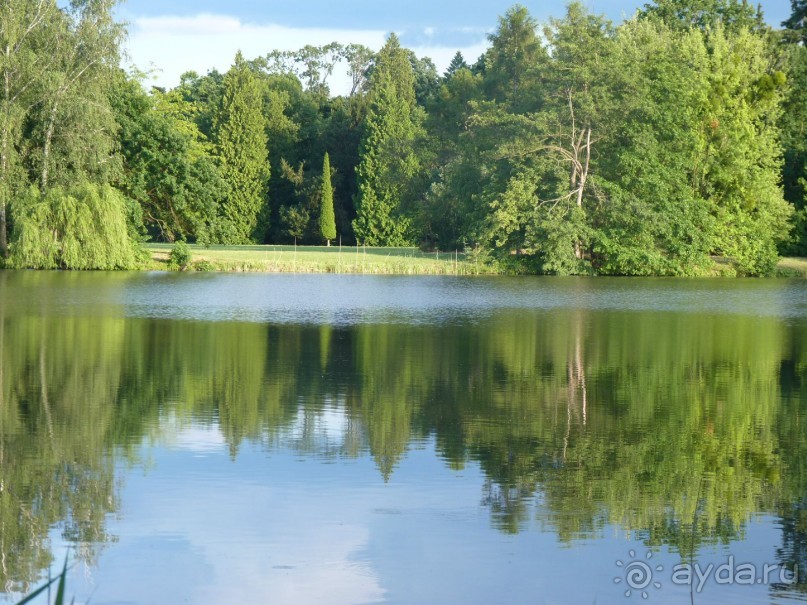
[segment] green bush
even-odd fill
[[[192,255],[189,247],[187,243],[183,241],[177,241],[172,248],[169,257],[169,267],[176,270],[185,271],[192,261]]]
[[[209,261],[205,260],[201,260],[193,263],[193,267],[194,271],[203,272],[208,272],[215,271],[216,267]]]

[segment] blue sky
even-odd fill
[[[232,0],[226,3],[215,0],[178,0],[168,3],[157,0],[129,0],[120,8],[120,16],[130,23],[128,49],[131,62],[141,69],[154,69],[153,82],[170,87],[176,85],[182,72],[192,70],[202,73],[213,67],[225,71],[239,48],[250,59],[275,49],[292,50],[308,44],[325,44],[331,41],[362,43],[376,50],[381,46],[387,33],[394,31],[399,34],[404,45],[416,51],[419,56],[430,56],[441,70],[445,68],[456,50],[462,50],[469,62],[475,60],[486,46],[486,34],[496,26],[497,18],[515,3],[511,0],[461,1],[451,0],[408,0],[404,2],[386,2],[382,0],[306,0],[302,2],[247,0]],[[586,2],[589,9],[618,21],[631,14],[647,0],[597,0]],[[565,0],[545,0],[541,2],[521,0],[539,22],[563,14]],[[790,14],[789,0],[766,0],[762,3],[768,22],[777,25]],[[345,77],[336,72],[331,81],[332,92],[339,93],[346,84]]]

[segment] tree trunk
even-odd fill
[[[586,130],[585,157],[585,163],[581,165],[582,169],[579,175],[579,183],[577,191],[577,205],[579,209],[583,210],[583,196],[590,164],[591,136],[591,127]],[[581,242],[577,240],[574,247],[575,252],[575,256],[578,260],[583,258],[583,254]],[[575,149],[575,156],[578,156],[580,150]]]
[[[10,190],[8,169],[9,159],[8,161],[9,131],[11,127],[10,120],[10,85],[10,74],[6,68],[4,75],[4,110],[3,117],[2,134],[0,138],[0,257],[8,259],[7,218],[6,212],[7,204],[7,195]],[[7,46],[5,50],[6,62],[10,54],[10,48]]]
[[[4,193],[0,192],[0,257],[4,259],[8,259],[7,223],[6,212],[6,201]]]
[[[55,127],[56,116],[59,102],[55,100],[50,112],[48,123],[45,134],[43,149],[42,169],[40,187],[43,194],[46,193],[49,179],[49,162],[53,136]]]

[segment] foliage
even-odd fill
[[[782,145],[784,149],[784,164],[782,174],[784,198],[796,209],[794,224],[793,239],[783,248],[786,255],[807,256],[807,96],[803,92],[807,87],[807,45],[788,45],[785,50],[788,71],[786,91],[779,123]]]
[[[267,157],[266,119],[261,110],[262,96],[259,82],[239,51],[234,64],[223,79],[223,93],[214,124],[218,156],[221,166],[221,173],[228,186],[228,194],[220,210],[233,231],[228,243],[247,243],[256,239],[263,240],[263,234],[257,234],[258,219],[266,201],[270,168]]]
[[[489,98],[508,103],[514,111],[521,111],[525,105],[532,105],[534,101],[533,96],[536,91],[532,86],[536,83],[537,69],[545,53],[537,34],[538,23],[529,14],[526,8],[520,5],[515,5],[499,18],[499,24],[496,32],[489,35],[491,46],[484,57],[486,91]]]
[[[320,199],[320,212],[319,221],[321,236],[330,244],[330,240],[335,239],[337,234],[334,212],[333,199],[333,190],[331,182],[331,172],[329,156],[327,152],[324,156],[322,178],[322,185]]]
[[[304,237],[310,220],[310,215],[306,207],[298,206],[285,206],[280,209],[280,218],[281,222],[284,227],[287,234],[296,241]]]
[[[379,54],[370,83],[369,107],[360,151],[361,161],[357,168],[358,192],[356,200],[357,216],[353,224],[357,240],[368,245],[400,246],[409,242],[410,221],[403,214],[405,183],[414,176],[418,168],[417,158],[413,154],[411,145],[418,132],[421,117],[415,102],[414,75],[406,52],[401,48],[397,37],[393,33]]]
[[[457,51],[443,76],[444,80],[448,80],[460,70],[463,69],[468,70],[469,67],[461,51]]]
[[[807,45],[807,0],[791,0],[792,14],[782,25],[789,30],[790,38],[799,43],[803,46]]]
[[[704,29],[713,27],[719,23],[724,27],[737,31],[742,29],[761,30],[765,28],[764,20],[760,8],[756,8],[746,0],[657,0],[653,3],[645,5],[639,13],[641,17],[661,20],[669,26],[678,29]]]
[[[117,172],[118,164],[114,151],[116,126],[107,98],[119,60],[119,44],[123,33],[122,26],[112,18],[115,2],[77,2],[57,4],[54,0],[7,0],[0,8],[0,78],[3,84],[0,94],[0,256],[7,257],[9,227],[14,222],[8,207],[16,196],[24,195],[30,185],[35,184],[46,194],[51,185],[65,187],[80,182],[106,183]]]
[[[100,186],[84,184],[70,189],[52,188],[44,195],[33,187],[26,196],[19,198],[14,207],[15,222],[10,265],[16,268],[102,270],[131,269],[135,267],[137,255],[127,227],[124,196],[108,185]]]
[[[709,88],[709,101],[702,109],[704,122],[708,125],[703,134],[705,156],[701,162],[702,172],[696,175],[700,193],[711,202],[711,213],[715,220],[713,251],[733,258],[741,273],[755,275],[769,274],[777,261],[777,245],[788,238],[792,207],[785,202],[779,185],[781,165],[778,133],[776,129],[785,80],[784,75],[774,70],[764,39],[745,31],[732,36],[727,30],[717,27],[703,38],[703,47],[708,59],[705,67],[712,76]]]
[[[121,79],[111,99],[121,128],[121,151],[124,161],[124,169],[120,187],[126,195],[137,202],[142,212],[142,219],[152,236],[159,240],[171,242],[179,238],[197,238],[211,240],[211,227],[217,220],[220,207],[227,193],[227,187],[211,157],[212,147],[192,119],[198,111],[195,105],[182,99],[177,92],[163,93],[155,90],[150,96],[145,94],[137,81]]]
[[[185,271],[192,262],[192,256],[190,248],[186,242],[180,240],[174,244],[169,255],[169,266],[180,271]]]
[[[404,48],[393,34],[378,54],[358,44],[309,45],[248,60],[240,52],[227,74],[185,72],[177,89],[143,91],[135,76],[124,76],[117,67],[122,28],[112,17],[111,3],[77,2],[64,7],[50,0],[8,0],[0,12],[0,182],[0,257],[31,184],[47,196],[50,189],[69,190],[77,183],[112,184],[126,196],[125,214],[131,238],[228,244],[330,241],[338,233],[341,241],[377,245],[421,244],[425,249],[479,249],[490,261],[517,271],[564,274],[703,275],[719,270],[747,276],[773,272],[778,253],[807,254],[807,170],[804,126],[807,55],[803,41],[804,1],[797,0],[782,32],[771,31],[757,9],[742,0],[656,0],[619,25],[573,1],[562,16],[541,24],[520,4],[506,11],[489,37],[490,47],[472,65],[458,52],[441,78],[433,61]],[[328,84],[339,65],[348,69],[352,86],[348,94],[333,98]],[[329,195],[319,166],[327,152],[332,169]]]

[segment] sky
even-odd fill
[[[177,0],[167,3],[162,0],[127,0],[119,10],[119,16],[128,23],[127,64],[151,74],[150,83],[169,88],[176,86],[182,73],[193,70],[202,75],[211,69],[227,71],[238,49],[249,59],[265,55],[272,50],[295,50],[308,44],[323,45],[331,42],[360,43],[378,51],[389,32],[398,33],[403,45],[415,51],[418,56],[431,58],[442,73],[458,49],[470,64],[487,48],[487,34],[495,29],[498,17],[514,4],[515,0],[408,0],[399,3],[382,0],[304,0],[296,2],[272,0]],[[586,4],[592,12],[604,14],[618,22],[631,15],[648,0],[589,0]],[[520,0],[540,23],[564,13],[565,0]],[[776,26],[790,14],[789,0],[763,0],[762,5],[767,21]],[[332,94],[345,94],[349,88],[348,77],[336,71],[329,81]]]

